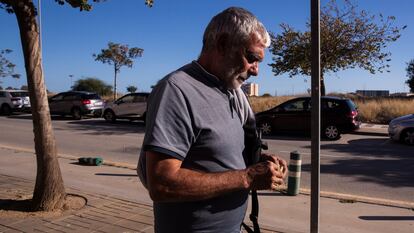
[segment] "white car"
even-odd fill
[[[103,113],[103,117],[106,121],[110,122],[114,122],[118,119],[141,120],[145,121],[145,116],[147,105],[147,100],[150,93],[130,93],[121,97],[112,103],[107,104],[104,109]]]
[[[388,132],[391,139],[396,141],[400,141],[406,144],[410,145],[414,145],[414,114],[411,114],[403,116],[394,119],[389,123]]]
[[[30,100],[28,91],[24,90],[0,90],[0,112],[4,115],[9,115],[13,113],[14,112],[30,112]]]

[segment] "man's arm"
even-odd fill
[[[146,165],[148,189],[152,200],[156,202],[194,201],[212,198],[220,195],[234,191],[254,189],[258,190],[265,189],[275,189],[277,185],[283,184],[284,174],[278,170],[278,166],[271,161],[265,161],[242,170],[212,173],[208,173],[187,169],[181,167],[182,162],[176,158],[156,152],[150,151],[146,151]]]

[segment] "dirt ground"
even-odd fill
[[[57,217],[62,215],[68,212],[81,209],[85,206],[87,201],[84,197],[76,195],[71,194],[67,194],[65,202],[62,209],[58,209],[53,211],[31,211],[30,204],[31,206],[32,193],[26,190],[15,189],[13,190],[6,190],[7,195],[0,197],[0,218],[16,218],[39,217],[46,218],[53,217]]]

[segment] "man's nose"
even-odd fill
[[[258,62],[254,62],[254,63],[250,65],[248,72],[249,72],[249,75],[253,76],[257,76],[259,72],[259,69]]]

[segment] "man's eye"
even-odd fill
[[[248,51],[246,54],[245,59],[246,57],[247,62],[251,64],[255,62],[259,62],[260,60],[260,59],[257,55],[253,53]]]

